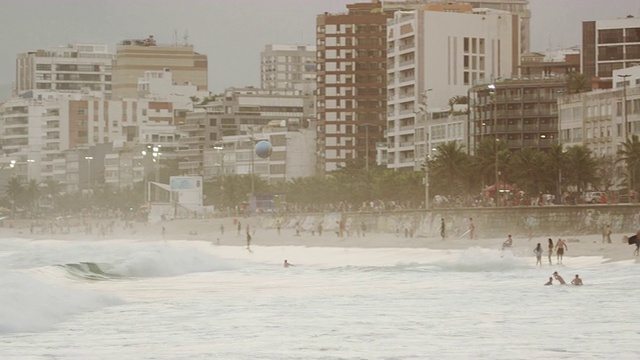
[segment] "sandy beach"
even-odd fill
[[[239,231],[232,218],[194,219],[176,220],[153,224],[143,223],[129,223],[127,228],[124,222],[114,222],[113,230],[106,234],[100,234],[99,227],[109,221],[95,221],[91,234],[87,234],[85,227],[75,226],[56,230],[53,234],[50,227],[34,225],[28,221],[17,220],[5,222],[0,230],[0,238],[13,238],[77,240],[95,239],[97,242],[112,239],[129,239],[145,241],[162,240],[191,240],[208,241],[214,244],[230,246],[246,246],[246,224],[251,226],[252,246],[291,246],[324,247],[379,248],[424,248],[444,250],[479,247],[499,250],[507,235],[503,238],[481,238],[474,240],[452,236],[443,241],[440,237],[406,237],[402,234],[379,233],[351,234],[340,238],[334,231],[328,230],[321,235],[303,230],[298,237],[294,228],[282,228],[279,235],[275,228],[262,226],[263,219],[256,217],[240,218],[243,228]],[[609,261],[619,261],[630,260],[638,262],[639,257],[634,256],[635,246],[623,242],[623,236],[632,234],[611,234],[612,244],[603,244],[601,234],[562,237],[567,241],[568,249],[565,253],[565,257],[580,256],[601,256]],[[535,261],[533,250],[539,241],[544,249],[543,263],[547,262],[547,239],[552,238],[555,243],[559,237],[555,234],[534,234],[531,240],[514,233],[514,243],[511,251],[517,256],[530,257]],[[555,252],[553,258],[555,264]]]

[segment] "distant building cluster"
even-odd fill
[[[418,171],[441,144],[456,141],[472,154],[485,137],[504,142],[510,150],[533,148],[544,151],[555,144],[588,146],[598,156],[614,155],[628,135],[640,133],[640,18],[629,17],[583,22],[581,47],[533,53],[530,48],[530,13],[527,0],[482,0],[452,1],[408,0],[404,1],[365,1],[346,5],[346,12],[317,14],[315,44],[266,44],[256,62],[261,75],[259,86],[231,87],[216,95],[209,91],[208,55],[197,53],[194,44],[163,44],[152,36],[122,40],[111,53],[106,44],[79,44],[17,53],[13,97],[0,105],[0,182],[15,176],[24,181],[58,181],[67,192],[89,190],[103,183],[125,188],[150,179],[151,175],[170,160],[178,164],[179,175],[201,175],[206,181],[227,174],[255,174],[270,182],[283,182],[302,177],[326,174],[354,162],[382,165],[397,171]],[[254,156],[253,145],[262,139],[271,142],[274,151],[265,159]]]

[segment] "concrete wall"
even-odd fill
[[[640,204],[620,204],[616,205],[592,205],[537,207],[483,208],[437,209],[429,211],[399,211],[379,213],[342,213],[267,215],[261,217],[262,226],[274,229],[278,220],[283,228],[294,228],[298,222],[303,231],[317,230],[320,223],[324,232],[333,233],[338,230],[338,223],[342,218],[353,234],[364,223],[368,233],[397,233],[404,236],[405,231],[416,237],[439,237],[441,217],[445,219],[448,238],[456,238],[468,230],[469,218],[474,218],[477,238],[506,238],[507,234],[515,236],[527,236],[530,228],[533,236],[568,237],[573,235],[600,234],[605,224],[610,224],[613,232],[631,235],[640,229]]]

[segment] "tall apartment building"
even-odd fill
[[[179,85],[188,83],[197,86],[198,91],[208,91],[208,64],[207,55],[196,53],[192,45],[168,44],[158,44],[151,35],[148,39],[123,40],[116,48],[116,58],[113,63],[113,99],[137,97],[138,79],[143,77],[145,71],[163,71],[168,68],[172,73],[174,82]]]
[[[615,156],[625,138],[624,123],[627,122],[628,136],[640,134],[640,65],[614,71],[612,75],[615,80],[613,89],[597,90],[585,93],[565,95],[559,98],[559,116],[560,138],[564,146],[584,145],[591,149],[596,156]],[[625,75],[624,80],[616,75]],[[624,115],[626,109],[626,118]]]
[[[270,183],[285,182],[297,178],[314,176],[316,171],[314,151],[308,151],[315,147],[315,130],[310,128],[303,128],[295,130],[288,129],[284,126],[274,125],[264,129],[260,133],[251,135],[247,134],[243,135],[225,137],[215,148],[204,149],[203,154],[204,163],[203,170],[204,179],[230,174],[245,175],[254,174],[266,180]],[[272,143],[272,154],[267,158],[260,158],[255,155],[255,143],[262,140]]]
[[[169,101],[142,99],[107,100],[89,95],[38,91],[24,93],[24,96],[33,95],[33,97],[21,97],[13,98],[0,105],[0,141],[3,155],[16,160],[27,159],[34,161],[30,166],[32,175],[37,179],[53,178],[55,163],[65,156],[65,152],[97,146],[107,143],[118,149],[134,147],[138,144],[146,144],[161,145],[167,154],[176,149],[180,135],[176,128],[183,123],[187,112],[193,108]]]
[[[317,84],[318,158],[319,174],[334,170],[356,160],[373,162],[376,152],[376,143],[382,140],[386,123],[386,21],[393,15],[380,12],[381,3],[359,3],[347,5],[348,13],[342,14],[332,14],[326,13],[318,16],[316,22],[317,56]]]
[[[591,78],[597,77],[596,87],[605,89],[612,87],[613,80],[612,75],[613,71],[633,66],[640,63],[640,18],[630,16],[622,19],[587,21],[582,23],[582,38],[581,61],[582,73]]]
[[[528,8],[529,0],[450,0],[446,1],[438,0],[405,0],[403,1],[382,1],[381,3],[383,12],[393,12],[397,10],[407,10],[421,8],[423,5],[430,4],[437,6],[445,6],[458,4],[463,5],[469,5],[475,8],[483,8],[506,11],[512,14],[520,17],[519,39],[519,48],[520,54],[524,54],[530,52],[530,25],[531,13]],[[373,3],[379,0],[372,0]]]
[[[477,144],[487,138],[503,140],[509,149],[533,148],[541,150],[547,149],[558,142],[558,97],[562,95],[566,87],[566,80],[561,77],[548,79],[522,79],[502,80],[497,82],[477,85],[470,89],[469,98],[469,147],[473,152]]]
[[[452,110],[450,100],[455,97],[464,97],[472,85],[500,78],[510,78],[518,73],[519,58],[519,17],[507,12],[488,9],[473,9],[470,5],[452,4],[426,5],[416,10],[396,12],[387,26],[387,150],[389,157],[387,167],[395,169],[418,170],[430,151],[428,125],[431,113]]]
[[[115,56],[108,51],[107,45],[93,44],[72,44],[67,46],[48,49],[40,49],[18,54],[16,61],[16,79],[14,93],[19,94],[29,90],[39,90],[68,91],[77,92],[83,90],[87,90],[104,93],[107,98],[111,92],[112,80],[112,62]]]
[[[316,47],[312,45],[296,45],[268,44],[261,53],[261,87],[265,89],[293,89],[301,91],[304,94],[313,94],[316,88]]]
[[[259,89],[251,87],[226,89],[223,96],[219,97],[188,114],[184,125],[178,127],[181,134],[179,155],[184,161],[180,162],[179,167],[181,171],[187,174],[198,174],[206,177],[211,174],[203,174],[203,158],[205,150],[218,146],[226,137],[244,135],[263,132],[262,129],[275,126],[290,130],[297,130],[309,127],[313,112],[312,98],[297,90],[288,89]],[[305,151],[315,153],[315,146]]]

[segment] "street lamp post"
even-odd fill
[[[626,90],[627,78],[631,76],[630,74],[622,74],[617,76],[623,79],[623,101],[622,108],[624,133],[625,142],[628,142],[629,138],[629,133],[627,113],[627,108],[626,104],[627,100],[627,94]],[[629,201],[630,203],[632,200],[631,196],[632,194],[631,167],[629,162],[627,162],[627,182]]]
[[[499,168],[498,153],[498,145],[499,139],[496,131],[497,129],[497,93],[496,86],[493,84],[488,85],[488,86],[492,100],[493,110],[493,131],[495,135],[495,165],[494,163],[495,171],[495,206],[498,207],[499,205],[499,173],[498,166]]]
[[[147,145],[147,150],[142,150],[141,153],[145,158],[144,165],[144,175],[146,179],[145,197],[146,201],[150,203],[151,201],[151,183],[147,177],[147,167],[148,161],[146,157],[147,155],[151,155],[154,165],[155,169],[155,182],[159,182],[160,168],[159,170],[160,162],[160,155],[162,155],[161,151],[161,145],[153,146]]]
[[[87,160],[87,189],[90,190],[91,188],[91,160],[93,160],[93,157],[91,156],[85,156],[84,159]]]
[[[428,210],[430,206],[429,185],[429,161],[430,157],[431,156],[427,155],[425,161],[425,180],[424,178],[425,186],[425,210]]]
[[[429,160],[430,148],[428,128],[428,92],[433,90],[431,87],[423,91],[422,98],[422,103],[423,107],[417,112],[422,113],[423,117],[422,121],[424,126],[423,131],[425,146],[424,145],[425,153],[425,176],[424,180],[425,186],[425,209],[429,209],[430,205],[429,188],[429,177],[428,179],[429,171]],[[418,127],[416,123],[413,127],[417,130],[414,130],[414,139],[416,136]],[[418,149],[416,146],[416,151]]]
[[[217,152],[219,156],[220,160],[221,167],[220,176],[220,188],[221,192],[220,199],[220,207],[223,208],[224,206],[224,177],[225,173],[224,162],[224,151],[223,153],[224,146],[221,144],[216,144],[218,145],[214,145],[214,148]]]
[[[29,183],[31,179],[31,173],[30,171],[31,163],[33,163],[36,161],[33,159],[27,159],[27,182]]]

